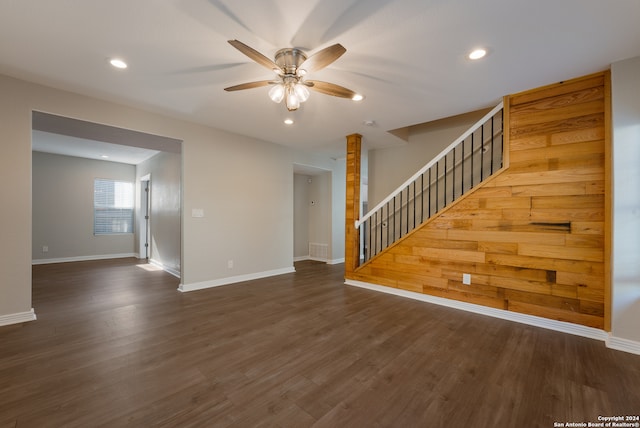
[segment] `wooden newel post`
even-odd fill
[[[347,135],[346,176],[346,204],[345,227],[345,278],[350,278],[355,270],[359,265],[360,248],[359,241],[360,239],[358,231],[355,227],[355,222],[359,219],[360,211],[360,185],[361,163],[361,142],[362,136],[358,134]]]

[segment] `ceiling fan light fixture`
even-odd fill
[[[303,79],[309,73],[321,70],[331,64],[346,52],[345,48],[337,43],[321,50],[309,57],[301,50],[297,48],[284,48],[277,51],[273,61],[256,50],[237,40],[227,40],[232,46],[257,63],[277,73],[279,78],[275,81],[265,80],[245,83],[224,88],[225,91],[235,91],[260,87],[274,85],[269,91],[269,96],[274,102],[278,103],[284,100],[286,106],[289,111],[297,110],[301,104],[309,98],[310,90],[316,91],[324,94],[348,99],[361,100],[362,96],[354,96],[355,92],[349,89],[333,83],[311,80],[307,81]]]
[[[364,99],[364,96],[360,94],[355,94],[352,98],[353,101],[360,101]]]
[[[275,84],[269,91],[269,96],[273,102],[278,103],[280,103],[284,98],[285,92],[285,88],[283,84]]]

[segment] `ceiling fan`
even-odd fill
[[[323,69],[332,63],[345,53],[346,49],[341,44],[335,44],[320,51],[309,57],[301,50],[297,48],[286,48],[278,50],[273,61],[249,46],[237,40],[228,40],[231,45],[257,63],[278,74],[276,79],[251,82],[241,84],[225,88],[225,91],[235,91],[273,85],[268,94],[274,102],[279,103],[284,99],[286,107],[290,111],[298,109],[301,103],[305,102],[309,96],[309,89],[328,95],[356,100],[361,100],[362,96],[351,90],[336,84],[314,80],[306,80],[305,76],[309,73]]]

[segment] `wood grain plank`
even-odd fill
[[[534,257],[522,255],[494,254],[486,254],[487,263],[506,266],[510,266],[523,268],[556,271],[562,271],[578,273],[584,273],[602,276],[604,271],[601,263],[594,263],[590,261],[566,260],[548,257]]]
[[[517,174],[504,174],[496,178],[496,184],[504,186],[516,186],[542,184],[553,185],[553,184],[592,181],[597,181],[602,180],[604,172],[604,167],[595,167],[578,170],[559,170],[547,171],[525,172]]]
[[[413,252],[415,255],[422,256],[429,258],[459,261],[470,262],[485,262],[485,254],[481,252],[460,250],[426,248],[414,247]]]
[[[449,239],[455,240],[470,239],[488,242],[515,243],[531,243],[561,246],[565,244],[565,236],[557,233],[536,233],[528,232],[500,231],[496,230],[488,231],[474,231],[476,230],[465,231],[449,230],[448,235]]]
[[[546,135],[564,132],[568,132],[577,130],[604,126],[604,115],[601,113],[594,113],[594,114],[567,119],[556,120],[543,123],[535,123],[525,126],[511,127],[511,137],[518,139],[525,137],[529,137],[537,135]]]
[[[600,114],[603,110],[603,87],[599,88],[592,88],[562,96],[544,99],[534,103],[530,103],[521,107],[513,109],[511,113],[511,121],[512,128],[528,127],[533,125],[546,124],[552,121],[557,121],[568,120],[596,114]],[[590,100],[585,102],[579,102],[582,100]]]
[[[550,258],[569,260],[597,262],[603,262],[604,256],[602,248],[589,248],[573,247],[533,244],[523,243],[519,245],[518,254],[522,256]]]
[[[555,196],[535,197],[531,198],[531,207],[535,209],[557,209],[578,208],[576,209],[592,208],[601,209],[604,205],[604,195],[565,195],[563,196]]]
[[[548,147],[528,149],[512,153],[511,158],[511,163],[510,167],[512,167],[514,162],[519,162],[555,158],[569,158],[584,155],[589,155],[604,154],[605,149],[604,144],[604,139],[580,143],[574,143]]]
[[[603,73],[595,73],[595,74],[581,77],[564,82],[561,82],[521,92],[510,96],[510,102],[513,107],[524,104],[540,100],[590,88],[603,86],[605,81],[605,77]]]

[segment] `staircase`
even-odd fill
[[[355,225],[360,237],[360,265],[364,265],[390,246],[397,242],[459,199],[503,167],[503,104],[500,103],[431,161],[357,221]]]

